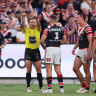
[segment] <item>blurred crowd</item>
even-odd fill
[[[96,0],[0,0],[0,32],[4,35],[6,43],[25,43],[25,36],[21,29],[22,29],[22,8],[26,9],[25,10],[26,15],[25,19],[27,28],[28,26],[28,19],[34,16],[34,10],[37,10],[38,14],[38,17],[41,23],[42,30],[41,35],[42,35],[44,29],[48,26],[49,22],[49,17],[53,14],[57,15],[58,19],[58,22],[62,22],[61,23],[65,32],[68,33],[67,36],[68,40],[67,43],[70,44],[75,44],[77,40],[78,36],[77,37],[78,32],[77,34],[78,29],[77,24],[75,20],[75,15],[81,12],[85,14],[85,19],[92,28],[94,33],[95,30],[96,32]]]

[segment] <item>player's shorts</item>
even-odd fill
[[[57,65],[61,64],[61,48],[59,47],[48,47],[46,48],[45,57],[45,63],[47,63]]]
[[[81,58],[82,63],[90,63],[92,58],[92,53],[90,56],[90,60],[86,61],[85,58],[86,54],[87,56],[88,49],[87,48],[85,49],[79,49],[79,50],[76,56],[79,58]]]
[[[27,49],[26,47],[25,54],[25,60],[29,60],[35,62],[39,61],[40,59],[41,61],[41,57],[39,49]]]

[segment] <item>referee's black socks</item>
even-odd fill
[[[31,75],[31,73],[26,73],[26,76],[27,88],[30,87]]]
[[[39,85],[40,90],[43,86],[43,82],[42,75],[41,73],[37,73],[37,77],[39,84]]]

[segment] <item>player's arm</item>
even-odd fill
[[[25,12],[26,11],[22,10],[22,29],[23,33],[26,28],[25,19]]]
[[[37,18],[38,16],[38,12],[37,14],[36,7],[33,12],[35,19],[36,17],[37,27],[39,31],[41,28],[41,26],[39,18]]]
[[[72,54],[75,55],[75,50],[78,48],[79,44],[79,39],[78,39],[72,51]]]
[[[90,56],[92,49],[92,37],[93,39],[92,29],[90,28],[86,30],[90,31],[88,33],[87,31],[87,36],[89,44],[88,49],[88,51],[85,59],[88,60],[90,60]]]
[[[95,58],[96,51],[96,39],[94,39],[93,42],[92,52],[93,58],[94,60],[96,57]]]
[[[48,29],[47,28],[45,29],[40,41],[41,45],[44,49],[46,48],[45,44],[45,40],[47,37],[48,33]]]
[[[40,41],[41,45],[43,48],[44,50],[46,48],[45,44],[45,40],[47,37],[47,36],[43,34]]]

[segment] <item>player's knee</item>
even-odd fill
[[[73,67],[73,71],[76,72],[79,70],[77,67]]]
[[[41,73],[41,68],[36,68],[36,72],[39,73]]]
[[[84,68],[85,75],[86,74],[90,74],[90,69],[86,68]]]

